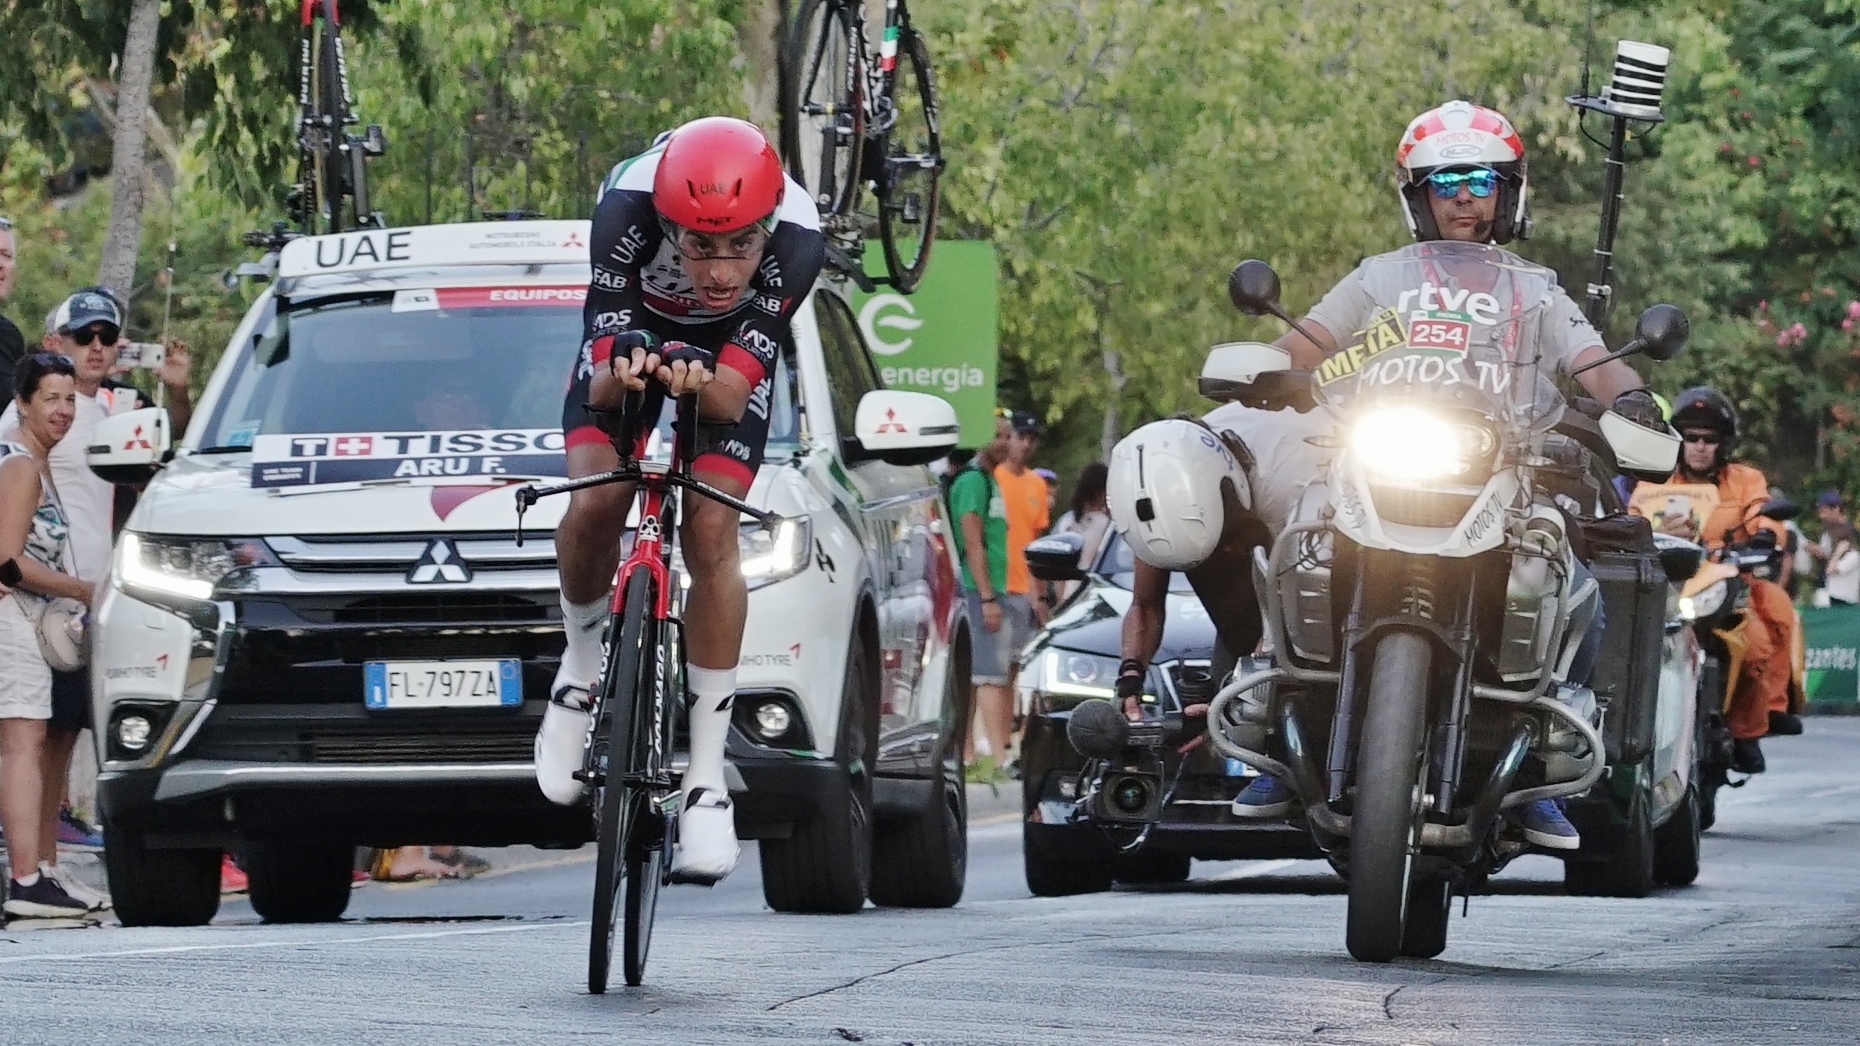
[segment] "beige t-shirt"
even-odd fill
[[[67,435],[52,447],[48,457],[54,486],[68,520],[70,566],[78,578],[95,584],[107,574],[113,542],[114,487],[89,470],[85,452],[93,429],[103,417],[136,409],[136,391],[102,388],[93,396],[77,396],[75,417]],[[17,402],[9,402],[0,414],[0,440],[19,440]]]

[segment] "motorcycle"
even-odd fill
[[[1723,533],[1719,549],[1707,552],[1700,548],[1701,562],[1681,591],[1678,615],[1691,626],[1705,657],[1700,675],[1696,742],[1698,753],[1698,814],[1700,831],[1709,830],[1715,822],[1715,801],[1721,787],[1744,787],[1750,776],[1733,777],[1731,734],[1725,720],[1744,665],[1749,629],[1760,626],[1750,608],[1750,579],[1779,580],[1782,554],[1771,531],[1753,527],[1759,518],[1783,522],[1798,516],[1800,507],[1782,498],[1745,506],[1743,523]],[[1790,685],[1798,699],[1805,692],[1801,660],[1793,654],[1800,646],[1801,622],[1796,618],[1790,642],[1792,663]],[[1657,537],[1668,547],[1685,542]]]
[[[1363,287],[1377,309],[1357,340],[1313,372],[1291,371],[1289,353],[1257,342],[1215,346],[1202,375],[1203,394],[1273,409],[1321,410],[1335,428],[1311,439],[1334,451],[1329,471],[1306,488],[1297,514],[1252,565],[1272,660],[1247,659],[1208,708],[1208,737],[1217,750],[1291,784],[1314,841],[1348,883],[1347,948],[1362,962],[1436,956],[1445,949],[1451,904],[1529,848],[1505,827],[1501,812],[1518,804],[1585,793],[1605,775],[1607,756],[1594,693],[1567,679],[1600,598],[1597,582],[1579,567],[1565,515],[1545,497],[1546,481],[1562,467],[1545,452],[1552,442],[1574,440],[1609,467],[1650,479],[1671,474],[1679,439],[1607,411],[1594,422],[1567,412],[1538,348],[1556,277],[1482,244],[1422,242],[1364,264]],[[1634,339],[1606,358],[1642,353],[1664,361],[1683,349],[1687,324],[1677,308],[1657,305],[1641,316]],[[1243,312],[1294,322],[1279,303],[1279,278],[1264,262],[1246,261],[1229,278],[1230,297]]]

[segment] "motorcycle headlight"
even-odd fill
[[[1476,466],[1485,462],[1495,450],[1495,440],[1489,429],[1476,424],[1451,420],[1429,410],[1407,406],[1393,406],[1369,410],[1356,421],[1350,440],[1351,451],[1372,472],[1383,478],[1399,480],[1440,480],[1466,477]]]
[[[115,577],[123,588],[141,595],[209,601],[217,589],[238,587],[248,577],[242,573],[252,567],[280,565],[263,541],[253,538],[216,538],[212,539],[162,538],[123,532],[116,549]]]
[[[741,572],[751,588],[760,587],[793,576],[806,568],[812,553],[811,523],[807,517],[782,518],[772,530],[755,523],[739,530]]]
[[[1679,601],[1679,611],[1683,620],[1694,621],[1713,616],[1723,607],[1729,591],[1729,587],[1726,580],[1719,580],[1691,596],[1682,596]]]

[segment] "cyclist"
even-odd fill
[[[1661,531],[1720,549],[1726,542],[1765,533],[1778,549],[1786,545],[1787,531],[1781,523],[1766,519],[1749,520],[1749,513],[1769,499],[1769,484],[1760,469],[1730,460],[1738,439],[1738,414],[1728,398],[1707,386],[1684,390],[1673,402],[1672,422],[1684,441],[1678,466],[1667,484],[1640,486],[1629,510],[1648,517]],[[1777,582],[1745,575],[1758,627],[1744,629],[1745,653],[1725,718],[1733,739],[1732,768],[1743,773],[1761,773],[1767,766],[1758,739],[1770,732],[1773,708],[1788,716],[1793,644],[1798,624],[1792,600]]]
[[[641,417],[656,418],[664,397],[697,393],[698,443],[691,467],[694,477],[739,498],[747,492],[763,455],[776,357],[794,313],[815,283],[826,252],[818,212],[804,189],[785,175],[774,149],[754,124],[711,116],[680,126],[642,155],[617,164],[603,185],[591,231],[592,275],[584,312],[584,338],[563,407],[569,476],[582,477],[617,468],[619,456],[599,412],[617,410],[630,392],[644,392]],[[690,753],[672,875],[681,882],[715,883],[733,870],[739,851],[722,764],[748,600],[739,565],[738,513],[702,497],[683,498],[682,552],[691,583],[686,602]],[[601,672],[601,638],[633,484],[576,490],[556,534],[566,646],[535,746],[537,780],[548,799],[565,806],[579,800],[585,785],[573,777],[582,762],[590,690]]]
[[[1185,570],[1217,627],[1223,660],[1253,651],[1261,634],[1248,557],[1253,546],[1267,543],[1284,528],[1307,482],[1321,476],[1327,457],[1306,438],[1330,436],[1328,419],[1316,412],[1268,411],[1235,403],[1217,408],[1199,422],[1177,419],[1155,422],[1133,432],[1114,450],[1109,487],[1111,516],[1138,555],[1133,604],[1124,625],[1119,686],[1130,710],[1161,637],[1163,602],[1170,570]],[[1455,99],[1414,118],[1395,149],[1398,194],[1410,232],[1417,241],[1457,241],[1491,246],[1440,274],[1460,294],[1489,291],[1507,266],[1539,268],[1500,247],[1525,233],[1528,182],[1523,142],[1508,120],[1496,110]],[[1275,343],[1290,352],[1294,367],[1314,369],[1346,343],[1341,336],[1366,330],[1376,308],[1359,267],[1334,287],[1302,321],[1311,338],[1292,330]],[[1607,353],[1601,338],[1568,295],[1559,293],[1549,305],[1540,346],[1546,363],[1564,373]],[[1613,360],[1576,377],[1585,392],[1638,422],[1665,430],[1659,409],[1631,366]],[[1546,799],[1511,811],[1529,841],[1552,849],[1576,848],[1580,838],[1555,801]],[[1235,817],[1283,817],[1296,796],[1285,783],[1261,775],[1234,800]],[[1570,677],[1584,681],[1600,639],[1601,614],[1596,611]],[[1150,498],[1149,490],[1171,492],[1166,505]],[[1212,446],[1200,436],[1212,429],[1224,446]],[[1416,288],[1425,304],[1438,289]]]

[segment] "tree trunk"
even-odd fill
[[[743,95],[751,120],[773,137],[778,132],[781,70],[788,15],[794,0],[758,0],[750,5],[738,30],[740,50],[746,65],[743,86]]]
[[[1121,362],[1119,354],[1115,349],[1104,347],[1102,352],[1103,364],[1109,378],[1110,392],[1105,404],[1101,434],[1101,461],[1109,462],[1115,446],[1122,435],[1119,414],[1121,392],[1127,379],[1121,371]],[[1100,342],[1104,341],[1104,334],[1100,328]]]
[[[157,33],[160,19],[160,0],[134,0],[120,69],[112,160],[112,209],[97,280],[126,299],[133,286],[145,198],[144,175],[146,165],[147,117],[153,77]]]

